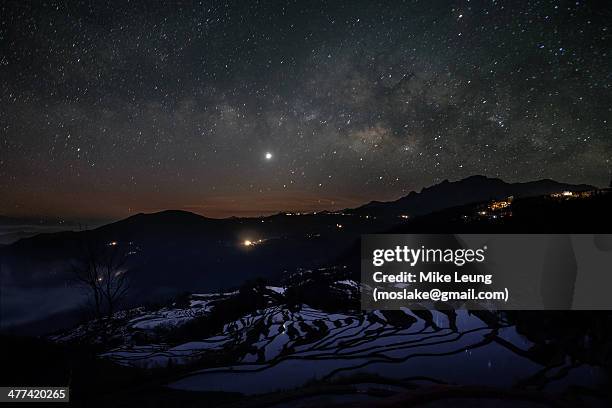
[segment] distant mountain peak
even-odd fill
[[[388,202],[373,201],[365,205],[349,211],[353,212],[373,215],[378,214],[396,215],[403,214],[414,216],[421,215],[452,207],[494,199],[504,198],[510,196],[525,197],[549,194],[566,190],[575,191],[595,190],[594,186],[581,184],[577,185],[561,183],[548,179],[519,183],[508,183],[498,178],[481,175],[474,175],[455,181],[444,180],[437,184],[422,188],[420,192],[413,191],[397,200]]]
[[[184,219],[207,219],[207,217],[191,212],[183,210],[177,210],[169,209],[151,213],[139,213],[131,216],[124,220],[145,218],[152,219],[177,219],[175,220]]]

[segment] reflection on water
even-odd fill
[[[196,370],[169,385],[173,388],[187,390],[239,392],[249,394],[257,394],[296,388],[314,380],[336,380],[356,375],[370,374],[411,383],[513,386],[532,377],[549,378],[544,388],[557,389],[572,385],[593,385],[604,377],[599,369],[585,365],[573,365],[568,361],[550,368],[538,362],[532,352],[534,344],[519,334],[514,326],[502,320],[492,327],[480,318],[466,311],[458,311],[454,322],[438,311],[424,317],[407,310],[400,312],[410,318],[401,319],[389,312],[377,312],[358,316],[325,313],[304,307],[300,312],[288,314],[277,308],[261,316],[262,326],[255,321],[244,324],[237,324],[233,336],[240,338],[244,331],[252,331],[248,337],[255,340],[244,355],[234,365]]]

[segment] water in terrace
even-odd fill
[[[483,385],[508,387],[535,377],[549,379],[544,381],[543,387],[550,390],[561,389],[569,385],[590,385],[604,377],[598,368],[587,365],[571,365],[569,358],[554,367],[545,367],[531,357],[529,350],[533,344],[517,332],[514,326],[507,323],[492,327],[476,316],[466,311],[458,311],[454,326],[447,316],[433,311],[434,326],[407,310],[403,311],[413,318],[413,323],[400,327],[372,318],[355,319],[339,314],[326,314],[306,308],[289,321],[272,313],[268,317],[266,329],[253,344],[253,352],[246,354],[233,365],[196,370],[168,385],[172,388],[187,390],[239,392],[247,394],[257,394],[296,388],[317,379],[338,379],[349,376],[367,374],[422,384],[441,384]],[[313,327],[316,320],[325,322],[328,329],[326,334],[305,342],[303,328]],[[300,343],[291,338],[289,325],[299,332]],[[563,371],[564,375],[554,376]]]

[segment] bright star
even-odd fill
[[[267,160],[271,160],[273,156],[271,152],[266,152],[265,155],[265,159]]]

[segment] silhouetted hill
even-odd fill
[[[353,253],[362,234],[392,232],[458,232],[462,229],[477,233],[484,224],[489,232],[507,232],[509,227],[499,227],[500,220],[470,218],[468,225],[461,214],[476,214],[477,205],[469,204],[507,196],[524,197],[554,192],[591,190],[592,186],[563,184],[548,180],[526,183],[509,184],[497,179],[476,176],[455,182],[444,182],[390,203],[376,203],[338,213],[322,212],[315,214],[297,215],[281,213],[270,217],[213,219],[188,212],[170,210],[152,214],[139,214],[92,230],[41,234],[0,248],[0,260],[2,264],[3,316],[14,323],[17,317],[24,324],[41,314],[60,315],[83,302],[83,291],[75,288],[72,266],[83,254],[84,243],[102,246],[111,244],[129,254],[127,267],[131,275],[130,303],[158,301],[183,292],[204,292],[234,288],[249,280],[264,278],[273,284],[285,271],[312,270],[333,265],[352,263],[342,254]],[[556,225],[562,229],[569,218],[575,225],[587,214],[592,226],[594,217],[603,217],[599,203],[593,212],[579,200],[566,205],[579,207],[557,211],[557,207],[545,204],[525,207],[522,225],[516,217],[514,230],[537,225]],[[513,207],[517,215],[523,211],[521,205],[526,199],[517,199]],[[396,216],[404,213],[428,215],[406,219]],[[537,221],[545,216],[547,221]],[[353,261],[360,261],[357,254]]]
[[[296,216],[283,214],[262,218],[241,218],[213,219],[182,211],[164,211],[152,214],[139,214],[92,230],[42,234],[0,248],[0,259],[2,263],[3,305],[5,324],[25,324],[37,315],[59,315],[67,309],[77,309],[84,301],[83,290],[76,288],[72,265],[84,256],[84,246],[90,244],[96,247],[114,245],[124,253],[130,253],[126,267],[130,270],[131,281],[128,304],[133,304],[160,301],[185,291],[202,292],[230,289],[250,280],[262,277],[272,282],[280,277],[283,272],[299,269],[316,269],[330,263],[363,233],[375,233],[393,225],[387,220],[327,213]]]
[[[583,191],[596,189],[589,185],[576,185],[561,183],[547,179],[537,181],[521,183],[508,183],[500,179],[476,175],[454,182],[444,181],[434,186],[423,188],[420,193],[412,192],[396,201],[386,202],[375,201],[349,211],[358,214],[381,215],[396,215],[404,214],[412,216],[422,215],[457,206],[494,199],[499,199],[513,196],[518,198],[550,194],[555,192],[568,191]]]
[[[565,234],[608,234],[612,229],[612,190],[595,190],[590,196],[566,199],[562,197],[554,198],[549,195],[533,196],[515,199],[507,209],[492,212],[488,207],[490,201],[486,200],[481,202],[462,205],[415,217],[382,232],[389,234],[497,234],[520,233]],[[360,242],[354,242],[349,249],[335,260],[336,264],[346,265],[351,272],[350,278],[358,280],[360,275]]]
[[[90,225],[98,226],[107,223],[107,221],[95,220],[73,220],[70,222],[57,218],[35,217],[10,217],[0,215],[0,244],[10,244],[19,240],[35,236],[39,234],[57,232],[68,230],[75,230],[79,228],[79,225]]]
[[[487,208],[486,202],[455,207],[412,219],[408,222],[389,229],[389,233],[513,233],[604,234],[612,230],[612,215],[609,210],[612,206],[612,193],[600,191],[589,197],[568,199],[551,197],[547,195],[523,198],[514,200],[509,208],[503,211],[492,211]],[[487,213],[481,216],[481,211]]]

